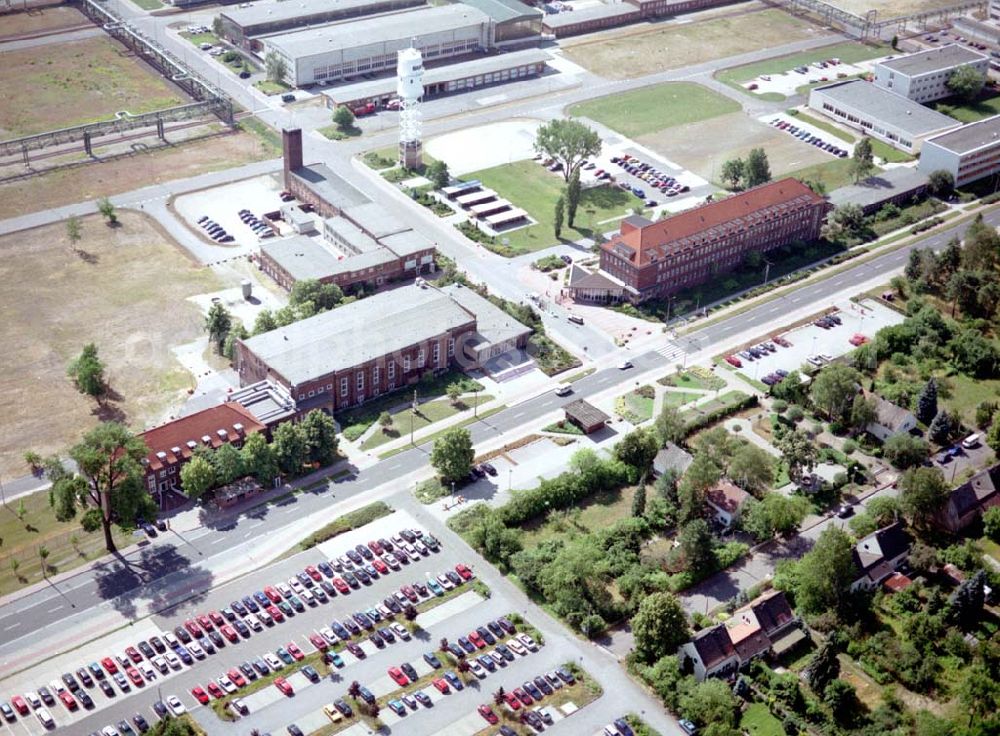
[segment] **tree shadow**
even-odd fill
[[[415,640],[423,642],[427,642],[431,640],[431,634],[423,628],[418,628],[412,632],[412,635]]]
[[[100,260],[99,256],[95,253],[91,253],[77,248],[74,253],[80,258],[80,260],[89,265],[97,265]]]
[[[125,423],[127,420],[127,415],[123,408],[105,400],[98,404],[91,413],[95,416],[102,422],[112,422]]]
[[[138,603],[146,602],[153,613],[172,607],[184,607],[202,601],[210,589],[215,575],[203,567],[191,564],[191,560],[172,546],[143,547],[137,554],[126,557],[120,553],[115,553],[113,560],[95,565],[95,579],[100,597],[111,604],[116,611],[129,618],[135,618],[138,611]]]

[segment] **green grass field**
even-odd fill
[[[620,490],[598,492],[585,499],[571,510],[554,511],[521,527],[521,540],[525,548],[530,549],[547,540],[570,537],[607,528],[619,520],[631,514],[632,501],[635,491],[635,487],[627,487]]]
[[[976,122],[985,118],[1000,114],[1000,94],[989,92],[983,94],[973,102],[966,102],[952,98],[931,103],[930,106],[937,111],[950,116],[964,123]]]
[[[710,391],[718,390],[726,385],[724,380],[710,373],[705,369],[699,368],[687,371],[680,374],[672,374],[657,380],[661,385]]]
[[[744,713],[740,722],[740,728],[750,736],[783,736],[784,732],[781,722],[771,714],[766,705],[762,703],[752,703]]]
[[[678,125],[694,122],[741,110],[739,104],[698,84],[687,82],[672,82],[599,98],[572,106],[569,111],[570,115],[587,117],[633,138]]]
[[[478,404],[475,397],[467,397],[462,399],[456,404],[452,404],[450,400],[445,399],[422,403],[416,413],[409,407],[392,415],[393,425],[386,431],[380,429],[368,437],[362,445],[362,450],[370,450],[410,433],[412,418],[412,428],[416,431],[468,409],[492,400],[493,396],[485,395],[478,395]]]
[[[552,246],[561,240],[571,241],[590,236],[601,222],[630,214],[631,208],[640,204],[631,194],[615,187],[606,186],[589,188],[583,190],[574,228],[564,224],[561,239],[555,236],[553,227],[555,204],[565,185],[561,176],[551,173],[534,161],[521,161],[471,173],[463,177],[467,180],[478,179],[517,206],[527,211],[537,224],[504,233],[502,237],[509,240],[510,255],[518,255]],[[617,229],[614,222],[599,226],[603,229]]]
[[[784,175],[800,179],[821,182],[826,188],[826,192],[854,183],[851,171],[851,157],[841,159],[833,159],[828,162],[807,167],[790,172]],[[878,174],[882,169],[877,168],[872,175]]]
[[[685,392],[669,391],[664,394],[663,402],[665,406],[679,407],[692,402],[696,401],[704,395],[693,393]]]

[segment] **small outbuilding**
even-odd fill
[[[583,399],[579,399],[564,406],[566,419],[583,430],[586,434],[590,434],[604,427],[611,417]]]

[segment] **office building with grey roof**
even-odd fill
[[[338,82],[350,77],[394,69],[397,62],[397,52],[412,46],[421,52],[425,63],[490,50],[493,45],[492,23],[488,15],[477,9],[460,3],[442,6],[423,8],[334,24],[265,38],[262,54],[273,52],[286,61],[286,81],[298,87],[323,82]]]
[[[985,76],[989,69],[989,57],[972,49],[955,44],[947,44],[916,53],[896,57],[878,62],[874,65],[874,85],[920,103],[925,103],[948,97],[953,94],[948,85],[951,75],[961,68],[968,67]]]
[[[898,167],[885,170],[858,183],[838,188],[829,194],[829,201],[836,207],[852,204],[861,207],[865,215],[870,215],[889,203],[901,206],[909,204],[914,198],[923,196],[927,188],[928,178],[926,174],[912,167]]]
[[[463,4],[479,9],[491,18],[493,26],[493,39],[496,46],[500,47],[513,44],[521,44],[531,39],[540,40],[543,15],[542,11],[517,0],[462,0]]]
[[[809,107],[835,120],[908,153],[915,154],[919,151],[924,140],[932,136],[952,130],[960,126],[958,121],[923,106],[903,96],[861,80],[851,80],[829,84],[812,89],[809,96]]]
[[[471,304],[426,284],[417,284],[374,295],[275,330],[236,342],[234,361],[242,387],[266,380],[283,386],[303,411],[318,407],[334,413],[418,381],[426,372],[440,373],[452,368],[471,369],[481,366],[478,357],[484,350],[490,354],[490,339],[497,336],[495,315],[486,314],[482,303]],[[482,312],[490,326],[483,335],[478,329],[478,316],[474,309]],[[516,342],[522,347],[527,342],[528,330],[517,323],[521,336]]]
[[[994,116],[977,122],[968,124],[950,132],[929,139],[924,143],[918,168],[921,172],[928,175],[939,169],[951,173],[957,186],[962,186],[982,178],[1000,173],[1000,116]]]

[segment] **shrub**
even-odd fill
[[[785,400],[778,399],[772,402],[772,407],[773,411],[779,414],[783,414],[788,408],[788,404]]]
[[[791,405],[787,411],[786,418],[793,423],[797,423],[804,418],[804,412],[802,408],[797,405]]]
[[[849,455],[853,453],[857,450],[857,444],[853,439],[849,439],[844,442],[843,447],[843,452]]]

